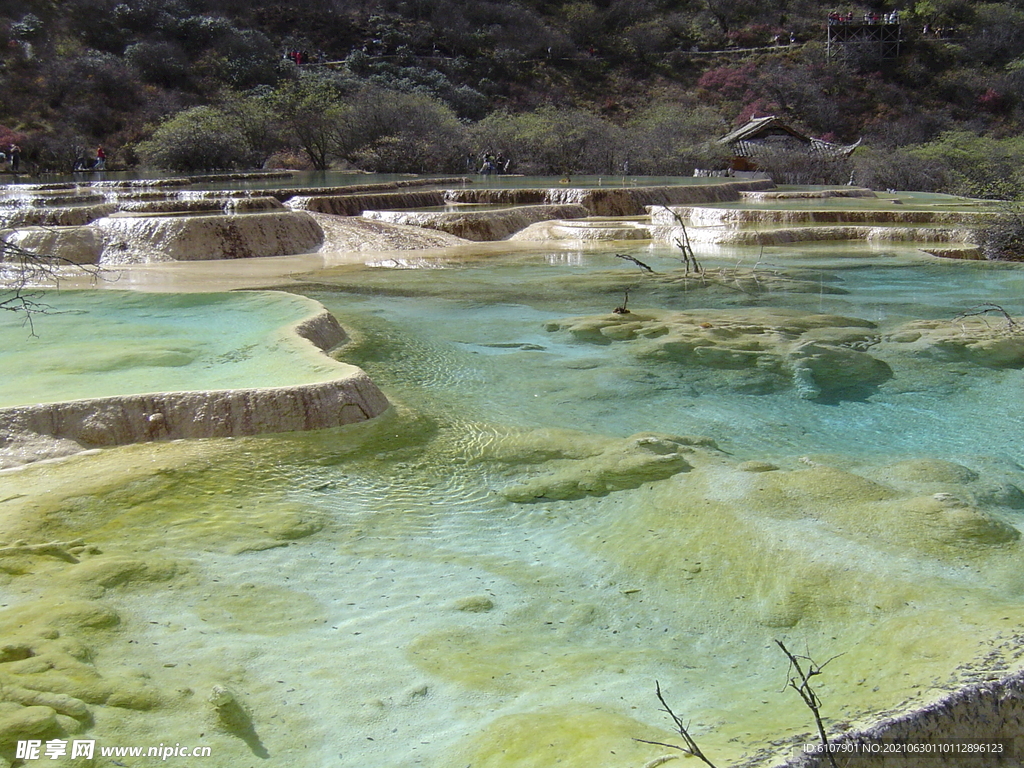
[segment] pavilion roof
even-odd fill
[[[847,156],[860,145],[861,140],[849,145],[838,144],[808,136],[790,126],[774,115],[752,119],[718,140],[719,144],[730,145],[737,156],[750,156],[764,151],[764,147],[758,143],[759,139],[772,135],[787,134],[801,142],[807,144],[812,151],[833,156]]]

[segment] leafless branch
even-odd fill
[[[615,257],[634,263],[643,270],[656,275],[656,271],[648,265],[632,256],[621,254],[614,254]]]
[[[656,695],[664,710],[672,720],[678,733],[683,740],[686,746],[680,746],[667,743],[641,739],[634,739],[635,741],[679,750],[685,754],[695,756],[711,768],[715,768],[714,764],[705,756],[689,732],[688,726],[678,717],[667,703],[660,688],[660,683],[656,682]]]
[[[982,316],[992,313],[1000,314],[1005,318],[1008,330],[1016,332],[1021,330],[1021,326],[1002,306],[992,303],[984,303],[967,309],[954,317],[954,322],[961,321],[969,317]]]
[[[656,274],[655,270],[645,263],[634,257],[629,255],[615,253],[615,257],[628,261],[635,264],[647,273]],[[622,304],[613,309],[613,313],[623,315],[630,313],[627,307],[629,298],[630,287],[624,288],[624,298]]]
[[[661,206],[672,215],[680,228],[681,237],[676,238],[675,244],[681,251],[684,257],[682,257],[687,274],[692,270],[699,274],[703,274],[703,268],[698,261],[693,251],[689,238],[685,223],[680,215],[666,204]]]
[[[44,287],[58,287],[62,268],[71,267],[89,274],[98,279],[102,277],[102,270],[94,265],[80,264],[64,257],[33,252],[0,238],[0,310],[22,312],[30,331],[34,335],[33,315],[52,312],[53,308],[41,301],[44,294],[34,289]]]
[[[627,307],[628,304],[630,288],[626,287],[624,290],[624,299],[621,305],[614,308],[612,313],[619,314],[629,314],[630,312]]]
[[[811,678],[820,674],[823,668],[838,656],[834,656],[819,665],[808,656],[793,654],[784,644],[781,640],[775,639],[776,643],[787,657],[789,661],[789,672],[795,671],[795,675],[787,674],[788,679],[787,686],[796,691],[813,714],[824,752],[827,757],[832,768],[837,768],[834,756],[828,748],[828,739],[820,713],[821,700],[811,686]]]

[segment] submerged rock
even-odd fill
[[[565,430],[539,430],[535,432],[510,437],[499,447],[481,458],[485,460],[498,460],[511,465],[543,464],[542,471],[501,490],[501,494],[510,501],[527,502],[545,499],[575,499],[591,495],[598,496],[625,489],[637,487],[649,481],[660,480],[690,469],[689,457],[695,444],[708,445],[707,439],[643,433],[619,440],[589,436]]]
[[[964,484],[971,483],[977,480],[979,476],[974,470],[953,462],[931,458],[925,459],[909,459],[895,463],[886,468],[885,473],[892,481],[913,484],[939,484],[943,485],[952,484]]]
[[[548,331],[567,331],[581,341],[601,344],[628,342],[639,359],[727,371],[756,372],[763,380],[764,392],[793,385],[804,398],[858,397],[892,377],[890,366],[863,351],[880,341],[875,324],[854,318],[764,309],[741,309],[733,310],[695,310],[680,312],[649,310],[575,318],[547,324]],[[748,378],[741,377],[744,388],[750,385]]]
[[[944,362],[962,361],[990,368],[1024,368],[1024,318],[1011,318],[995,317],[969,317],[953,320],[924,320],[907,323],[885,337],[886,346],[897,352]]]
[[[719,267],[698,272],[683,268],[645,274],[641,284],[637,286],[636,273],[626,270],[595,272],[553,278],[550,283],[554,285],[570,287],[575,291],[590,290],[614,295],[620,299],[625,289],[629,288],[631,297],[649,296],[656,297],[655,303],[677,299],[680,295],[697,291],[733,296],[738,292],[750,296],[761,296],[779,293],[806,293],[834,295],[844,295],[849,292],[840,286],[818,279],[805,279],[798,273],[774,269],[738,267]],[[512,238],[514,240],[526,239],[534,228],[530,227]],[[542,228],[557,226],[558,222],[547,222],[535,226]],[[587,221],[583,220],[578,224],[585,228]]]
[[[0,749],[11,749],[17,741],[27,739],[39,739],[44,736],[58,732],[58,727],[55,710],[47,706],[22,706],[13,702],[1,702],[0,707]]]

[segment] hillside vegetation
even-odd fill
[[[752,115],[779,114],[807,134],[848,143],[863,137],[863,145],[846,163],[808,163],[793,172],[804,181],[856,181],[875,186],[1003,194],[1016,192],[1024,105],[1024,2],[941,0],[869,3],[837,9],[855,14],[901,12],[904,42],[896,60],[826,56],[827,15],[837,7],[812,0],[522,0],[514,2],[487,0],[284,0],[272,3],[231,0],[0,0],[0,148],[19,142],[25,167],[66,171],[102,143],[111,167],[152,166],[176,171],[271,167],[348,167],[385,172],[476,172],[483,152],[503,153],[516,172],[678,174],[726,162],[714,140]]]

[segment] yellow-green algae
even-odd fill
[[[1024,618],[1020,603],[1019,534],[1013,527],[958,500],[914,496],[915,492],[826,465],[752,474],[711,451],[692,473],[606,498],[619,514],[602,516],[606,524],[588,528],[580,543],[621,564],[641,589],[632,590],[685,616],[688,639],[656,640],[644,648],[626,652],[600,641],[600,606],[581,606],[552,622],[526,612],[507,626],[482,633],[479,628],[446,631],[425,636],[410,649],[417,665],[466,687],[521,692],[539,685],[563,686],[570,679],[584,680],[597,668],[617,668],[628,674],[644,668],[693,667],[697,658],[707,663],[710,641],[715,668],[696,667],[692,674],[693,685],[714,687],[712,700],[699,698],[697,716],[717,726],[701,737],[719,753],[737,757],[735,724],[742,723],[744,750],[806,727],[806,712],[777,695],[786,672],[769,643],[775,637],[795,638],[822,660],[840,653],[820,683],[833,707],[830,722],[855,722],[911,699],[933,696],[951,682],[951,660],[973,660],[1002,640],[998,655],[1013,663],[1020,652],[1009,634]],[[560,726],[539,717],[526,736],[528,718],[516,724],[514,739],[543,741]],[[970,479],[967,468],[938,464],[934,482],[951,489],[950,478]],[[910,485],[932,480],[928,463],[916,463],[913,472],[898,464],[889,477],[911,475]],[[485,752],[491,761],[509,752],[498,743]],[[546,626],[541,638],[523,629],[533,624]],[[587,765],[586,760],[563,755],[564,764]],[[681,707],[692,694],[683,690]]]
[[[596,344],[628,342],[632,353],[641,361],[666,362],[689,368],[729,372],[720,385],[762,394],[793,385],[804,398],[858,396],[893,377],[889,365],[864,351],[880,341],[875,325],[861,319],[772,308],[670,311],[654,310],[615,312],[603,315],[574,318],[546,324],[549,331],[566,331],[576,339]]]
[[[296,334],[294,325],[324,310],[312,300],[286,293],[258,291],[206,294],[157,294],[142,296],[131,291],[47,291],[38,299],[48,310],[35,318],[30,329],[13,312],[2,318],[5,343],[0,358],[5,374],[0,384],[0,407],[150,392],[273,387],[337,379],[339,366]]]
[[[617,765],[642,767],[655,755],[670,753],[670,749],[636,742],[635,739],[659,740],[666,738],[664,733],[624,714],[576,705],[545,708],[535,712],[507,715],[496,720],[480,733],[454,746],[452,757],[442,765],[453,768],[468,765],[478,768],[502,768],[513,765],[523,768],[548,768],[552,766],[588,766]]]
[[[44,556],[0,557],[0,580],[9,596],[0,614],[5,638],[0,656],[0,701],[49,707],[55,714],[22,727],[16,724],[26,717],[24,707],[0,716],[0,760],[13,757],[14,740],[28,738],[63,738],[85,733],[104,744],[204,743],[220,754],[214,765],[238,765],[232,735],[218,732],[216,714],[195,691],[246,677],[207,649],[188,659],[164,658],[135,639],[143,624],[164,620],[175,600],[200,601],[199,620],[211,622],[211,634],[234,630],[286,635],[296,621],[314,620],[305,604],[316,604],[309,595],[254,588],[221,594],[191,572],[188,553],[198,548],[263,549],[269,541],[284,544],[318,530],[299,522],[290,508],[250,507],[239,476],[225,487],[223,475],[212,479],[211,462],[232,448],[197,442],[148,445],[63,460],[60,464],[31,466],[3,475],[5,519],[13,524],[5,530],[25,541],[50,541],[77,530],[89,543],[72,547],[71,560]],[[182,495],[167,494],[169,478],[182,482],[193,496],[193,505],[182,504]],[[207,498],[232,489],[239,491],[230,507],[207,503]],[[138,600],[142,610],[124,614],[122,606]],[[177,554],[173,561],[156,553]]]
[[[557,594],[563,587],[544,563],[481,561],[528,596],[509,609],[498,594],[490,611],[451,609],[451,625],[421,633],[404,650],[425,680],[497,702],[512,697],[519,710],[474,717],[460,713],[466,731],[428,764],[609,766],[642,765],[665,751],[633,743],[633,737],[671,740],[652,694],[655,677],[676,676],[666,695],[693,721],[702,743],[723,762],[785,736],[808,732],[807,713],[779,692],[786,668],[769,643],[776,635],[806,646],[818,659],[841,653],[821,679],[830,721],[850,720],[932,695],[954,679],[956,661],[973,660],[1005,640],[1001,653],[1014,662],[1008,630],[1023,620],[1017,530],[972,503],[978,473],[948,462],[908,461],[855,471],[809,459],[778,470],[767,462],[742,467],[707,440],[672,442],[687,446],[687,470],[600,496],[565,502],[568,514],[587,514],[590,526],[565,529],[577,547],[616,564],[624,579],[609,592],[636,604],[647,621],[659,621],[645,643],[620,643],[609,626],[611,606]],[[620,441],[572,432],[494,433],[467,454],[464,444],[402,415],[335,435],[133,446],[3,475],[4,509],[19,540],[84,540],[78,563],[40,556],[7,571],[6,587],[19,597],[0,614],[19,660],[3,670],[12,689],[68,696],[87,707],[63,701],[67,712],[15,725],[40,713],[23,705],[6,721],[20,736],[88,732],[108,743],[199,739],[218,748],[214,765],[237,765],[254,747],[221,727],[208,701],[214,686],[231,686],[252,713],[260,744],[273,754],[299,754],[301,738],[269,720],[270,710],[294,728],[308,716],[276,701],[273,685],[235,659],[226,669],[216,647],[236,633],[287,637],[324,618],[312,596],[249,584],[220,592],[215,575],[192,564],[203,550],[229,557],[259,556],[265,545],[286,545],[322,531],[323,519],[293,503],[274,504],[265,497],[276,475],[319,454],[325,464],[345,459],[356,477],[383,461],[400,473],[409,461],[438,470],[461,453],[464,468],[496,465],[510,478],[547,456],[566,462],[600,462]],[[448,560],[451,553],[407,546],[427,522],[420,514],[391,506],[341,531],[342,550],[379,558]],[[194,602],[213,644],[187,660],[161,657],[158,647],[125,654],[139,623],[157,621],[177,601]],[[586,691],[596,677],[617,675],[630,695],[599,703]],[[393,440],[404,425],[420,437]]]
[[[263,750],[282,764],[312,764],[309,737],[328,718],[337,731],[389,732],[417,721],[436,695],[461,702],[421,764],[437,766],[641,766],[667,751],[632,739],[674,740],[653,693],[654,679],[720,765],[784,738],[812,739],[808,712],[783,688],[787,667],[771,641],[777,637],[829,664],[820,684],[829,725],[857,724],[910,702],[926,701],[955,683],[1019,665],[1016,629],[1024,619],[1019,535],[1002,504],[993,504],[994,479],[954,462],[908,456],[870,464],[837,456],[769,457],[744,463],[717,448],[714,440],[667,435],[616,438],[566,430],[509,430],[485,424],[437,421],[399,409],[373,423],[318,434],[134,446],[0,474],[4,542],[66,542],[74,560],[26,554],[0,559],[0,583],[10,597],[0,611],[5,637],[0,755],[10,757],[11,739],[84,733],[106,744],[171,742],[212,744],[215,766],[255,765]],[[246,580],[245,569],[286,546],[301,552],[326,538],[334,552],[382,573],[407,562],[426,574],[473,570],[495,576],[493,593],[452,593],[434,613],[428,605],[407,615],[424,623],[395,632],[408,681],[369,677],[361,701],[312,702],[268,676],[261,655],[238,650],[250,638],[303,649],[293,662],[348,692],[347,638],[312,644],[304,635],[331,615],[323,595]],[[508,548],[464,545],[456,535],[431,537],[467,513],[459,498],[489,483],[493,537],[515,526],[561,540],[559,553],[585,566],[571,583],[554,563]],[[306,468],[329,469],[336,494],[373,497],[364,512],[332,516],[291,492],[297,482],[314,494],[322,480]],[[340,758],[340,764],[408,765],[411,745],[391,742],[390,750]],[[251,720],[251,734],[216,708],[226,689]],[[202,623],[201,635],[164,652],[164,640],[196,629],[181,623],[186,615]],[[516,488],[531,488],[529,506],[499,500]]]

